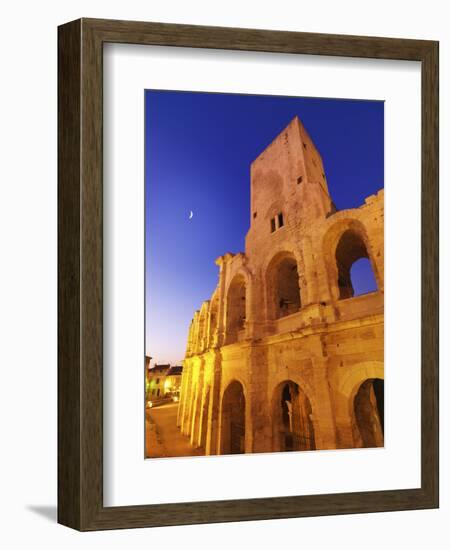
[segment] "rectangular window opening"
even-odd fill
[[[280,228],[284,226],[284,222],[283,215],[284,214],[280,213],[278,215],[278,227]]]
[[[272,218],[271,221],[271,232],[273,233],[276,229],[275,218]]]

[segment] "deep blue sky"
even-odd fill
[[[226,252],[244,251],[244,239],[250,224],[250,164],[287,125],[294,116],[299,116],[322,156],[330,192],[338,210],[360,206],[366,197],[384,187],[384,102],[160,91],[147,90],[145,94],[146,228],[146,352],[158,362],[178,362],[183,358],[190,320],[203,301],[209,298],[217,283],[218,269],[213,260]],[[364,273],[361,277],[362,291],[370,290],[371,283]],[[188,219],[191,210],[195,213],[192,219]]]

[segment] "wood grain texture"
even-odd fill
[[[421,251],[422,267],[422,325],[421,329],[422,349],[422,359],[421,378],[422,388],[421,427],[422,447],[421,452],[422,486],[438,506],[439,496],[439,184],[439,54],[438,43],[432,43],[428,49],[422,61],[422,195],[421,199],[422,213],[422,247]]]
[[[82,411],[80,400],[80,256],[81,249],[80,228],[80,208],[81,156],[80,141],[81,125],[80,121],[81,105],[80,89],[81,79],[81,22],[77,21],[69,25],[60,27],[58,34],[58,522],[80,528],[80,510],[82,506],[79,482],[80,457],[81,449],[79,437]]]
[[[58,317],[58,522],[80,530],[89,530],[220,522],[432,508],[438,506],[438,43],[430,41],[333,35],[89,19],[82,19],[59,27],[58,110],[58,232],[59,313]],[[422,65],[422,484],[420,489],[287,497],[123,507],[103,507],[103,472],[102,311],[103,307],[102,118],[102,47],[106,42],[287,53],[421,61]]]

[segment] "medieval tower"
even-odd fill
[[[218,284],[210,299],[196,311],[190,326],[183,372],[178,421],[181,431],[189,436],[192,444],[204,448],[206,454],[223,454],[384,446],[384,235],[383,231],[384,191],[367,198],[360,208],[337,211],[329,192],[322,157],[297,116],[251,164],[251,196],[250,227],[246,237],[245,252],[236,254],[226,253],[215,261],[220,270]],[[352,265],[361,258],[369,259],[378,289],[367,294],[355,296],[351,276]]]

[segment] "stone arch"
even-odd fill
[[[303,389],[295,382],[289,379],[278,384],[273,391],[272,398],[272,445],[273,451],[291,451],[316,450],[315,434],[312,416],[312,409],[311,402]]]
[[[339,375],[338,393],[345,397],[348,400],[356,395],[359,387],[363,381],[369,378],[379,378],[384,379],[384,363],[381,361],[365,361],[345,368],[346,372]]]
[[[295,255],[289,251],[281,251],[273,256],[267,267],[265,281],[267,301],[267,307],[268,319],[273,320],[298,312],[301,307],[301,296],[298,261]]]
[[[368,378],[359,387],[353,400],[353,410],[355,422],[354,429],[355,432],[354,437],[357,447],[382,447],[384,444],[384,380],[379,378]]]
[[[369,238],[365,227],[360,220],[353,218],[345,218],[335,222],[328,230],[325,235],[323,241],[323,251],[327,270],[327,274],[332,298],[336,300],[350,298],[354,295],[353,285],[351,279],[351,269],[355,262],[363,258],[367,258],[370,262],[371,267],[377,284],[377,288],[381,288],[380,279],[377,268],[372,256]]]
[[[238,339],[239,332],[245,329],[246,318],[247,314],[247,281],[245,276],[240,272],[235,274],[228,287],[226,301],[226,327],[225,332],[226,336],[225,340],[227,344],[236,343]]]
[[[245,453],[246,423],[246,398],[243,385],[239,380],[235,379],[228,384],[223,393],[221,403],[221,411],[220,450],[220,454],[240,454]]]
[[[354,447],[375,446],[383,446],[384,442],[384,411],[383,418],[378,420],[374,417],[374,426],[378,421],[382,434],[382,440],[379,436],[376,440],[379,444],[373,445],[364,441],[365,434],[361,434],[357,416],[357,411],[355,411],[355,399],[360,389],[366,381],[375,379],[382,380],[384,386],[384,364],[380,361],[369,361],[347,367],[347,373],[340,375],[340,382],[337,389],[338,394],[342,400],[343,412],[347,418],[346,422],[351,432]],[[365,399],[366,407],[368,404],[367,399],[372,400],[372,411],[373,409],[373,394],[371,394],[370,388],[366,388],[365,395],[361,396]]]

